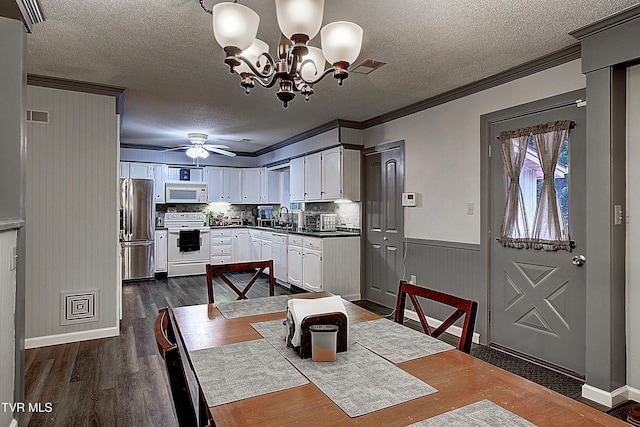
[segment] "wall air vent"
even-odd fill
[[[39,123],[50,124],[50,116],[48,111],[27,110],[26,121],[29,123]]]
[[[90,322],[96,322],[100,320],[99,311],[99,290],[94,290],[77,293],[78,292],[61,292],[61,325],[67,325]]]

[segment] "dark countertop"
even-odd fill
[[[320,238],[343,237],[359,237],[361,232],[355,231],[327,231],[323,232],[305,231],[301,231],[282,228],[262,227],[256,226],[234,225],[230,225],[228,226],[211,226],[211,229],[237,229],[241,228],[253,230],[257,230],[285,234],[293,234],[314,237]],[[156,227],[155,230],[166,230],[166,227]]]

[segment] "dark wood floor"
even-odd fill
[[[153,332],[153,324],[159,308],[207,303],[206,279],[205,275],[127,283],[123,287],[123,318],[120,323],[120,336],[77,343],[38,348],[26,351],[26,402],[52,403],[53,411],[49,413],[26,413],[22,425],[35,426],[97,426],[177,426],[163,363],[158,353]],[[217,286],[215,301],[226,301],[235,299],[235,294],[225,286]],[[259,297],[268,295],[266,280],[261,280],[249,292],[248,297]],[[364,301],[359,304],[381,315],[388,315],[392,310]],[[491,354],[492,360],[486,360],[499,366],[507,360],[499,354]],[[276,294],[287,294],[291,291],[276,285]],[[484,358],[479,353],[476,357]]]

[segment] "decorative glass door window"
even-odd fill
[[[500,136],[504,166],[507,174],[507,198],[499,240],[503,246],[518,248],[529,248],[551,250],[571,250],[568,227],[569,167],[568,151],[570,121],[560,121],[512,131],[502,132]]]

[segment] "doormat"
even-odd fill
[[[607,414],[619,419],[626,421],[627,420],[627,416],[631,410],[632,405],[639,403],[635,401],[628,401],[608,411],[607,410]]]

